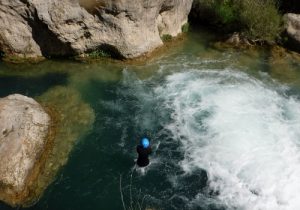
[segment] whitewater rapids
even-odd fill
[[[218,202],[230,209],[261,210],[291,210],[300,209],[300,151],[299,147],[300,139],[300,103],[296,98],[285,96],[284,87],[280,87],[276,90],[260,81],[240,72],[227,70],[223,71],[212,70],[206,71],[192,71],[175,73],[166,77],[164,85],[156,87],[154,91],[155,95],[163,101],[161,111],[171,112],[171,121],[165,125],[165,129],[171,131],[174,139],[181,142],[184,153],[184,159],[179,163],[185,172],[190,173],[199,168],[204,169],[208,175],[208,188],[216,193]],[[202,202],[200,193],[193,202]]]

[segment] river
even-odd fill
[[[0,98],[12,93],[19,93],[36,98],[58,86],[73,90],[79,93],[82,101],[86,103],[95,111],[95,121],[91,129],[77,140],[67,163],[58,173],[55,179],[40,199],[29,210],[88,210],[103,209],[108,210],[125,209],[162,209],[171,210],[192,209],[215,210],[291,210],[300,209],[300,64],[297,59],[290,56],[274,58],[268,49],[221,49],[211,44],[215,37],[211,32],[204,30],[191,30],[184,39],[171,45],[162,53],[147,61],[137,62],[117,62],[106,60],[88,63],[65,60],[44,61],[38,64],[24,64],[16,65],[0,63]],[[150,137],[153,150],[150,166],[144,171],[133,167],[136,156],[135,147],[143,135]],[[13,209],[0,203],[0,209],[7,210]]]

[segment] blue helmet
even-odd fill
[[[150,144],[149,139],[145,137],[143,138],[142,138],[140,143],[143,147],[144,148],[148,148]]]

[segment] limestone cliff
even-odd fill
[[[62,56],[77,55],[91,52],[97,50],[102,50],[112,54],[117,57],[126,58],[131,58],[140,56],[154,49],[163,44],[160,37],[164,34],[168,34],[175,36],[181,33],[181,28],[187,21],[187,17],[191,8],[192,0],[84,0],[13,0],[0,0],[0,50],[7,56],[35,57],[42,56]]]

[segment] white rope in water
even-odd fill
[[[123,209],[126,210],[125,203],[124,204],[124,199],[122,189],[122,176],[120,173],[120,182],[119,180],[120,184],[120,187],[119,185],[120,189],[121,201],[122,201]]]

